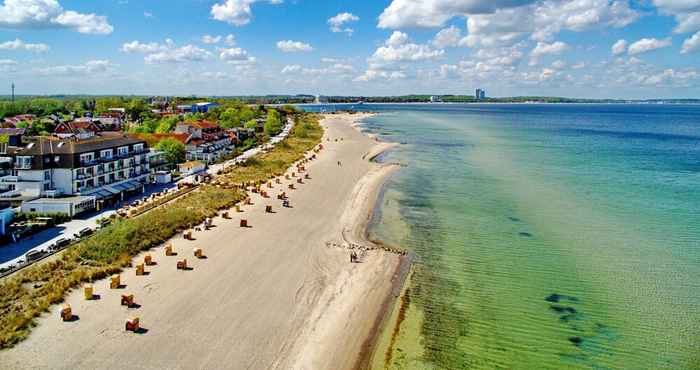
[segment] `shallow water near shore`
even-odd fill
[[[377,217],[370,230],[370,237],[409,249],[415,253],[415,272],[407,287],[401,324],[389,323],[386,330],[393,338],[393,345],[377,356],[382,368],[510,368],[682,369],[700,366],[700,106],[600,105],[371,105],[362,108],[385,113],[365,120],[363,128],[385,140],[404,143],[381,160],[408,164],[388,182]]]

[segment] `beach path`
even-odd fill
[[[125,289],[110,290],[105,279],[94,284],[99,300],[85,301],[81,290],[74,291],[66,299],[79,319],[70,323],[59,320],[60,305],[52,307],[51,312],[41,317],[29,338],[11,349],[0,351],[0,368],[100,369],[105,368],[232,369],[342,369],[354,367],[374,329],[395,282],[399,256],[373,250],[358,263],[350,264],[348,250],[326,246],[327,242],[342,243],[344,230],[365,226],[367,213],[347,211],[356,208],[359,200],[368,211],[376,199],[377,185],[382,183],[381,167],[362,158],[378,144],[352,127],[350,116],[339,115],[322,121],[326,131],[323,143],[326,148],[308,167],[311,178],[290,192],[285,181],[270,192],[273,196],[284,187],[293,208],[281,208],[281,201],[253,196],[254,205],[243,207],[243,213],[231,212],[232,219],[215,218],[212,230],[193,233],[195,241],[186,241],[179,237],[172,240],[177,257],[165,257],[162,247],[149,251],[158,265],[146,267],[148,276],[135,276],[135,269],[126,269],[121,276]],[[125,320],[138,316],[144,330],[140,334],[124,331]],[[134,293],[138,309],[120,306],[120,295]],[[193,270],[176,270],[175,261],[186,257]],[[206,259],[193,258],[194,247],[203,248]],[[251,228],[241,228],[238,224],[241,218],[247,219]],[[265,213],[265,205],[272,205],[274,213]],[[367,175],[375,179],[368,186]],[[361,235],[356,229],[351,235]]]

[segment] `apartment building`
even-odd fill
[[[0,177],[0,191],[4,191],[0,196],[4,198],[19,197],[33,199],[41,197],[94,196],[97,201],[116,199],[122,199],[128,192],[141,191],[148,178],[149,172],[148,149],[145,141],[114,132],[107,132],[85,138],[72,137],[67,139],[55,137],[38,137],[24,138],[20,146],[3,146],[0,151],[0,159],[10,160],[12,165],[12,175]]]

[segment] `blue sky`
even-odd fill
[[[376,1],[248,0],[192,0],[170,1],[140,0],[90,1],[53,0],[0,0],[0,72],[9,93],[10,82],[15,82],[18,94],[137,94],[184,95],[317,94],[334,95],[471,94],[476,87],[485,88],[490,96],[534,95],[617,98],[700,97],[700,0],[390,0]]]

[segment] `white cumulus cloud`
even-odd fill
[[[652,0],[652,2],[658,9],[660,13],[665,15],[674,16],[678,24],[674,30],[677,33],[685,33],[694,32],[700,30],[700,1],[694,0]]]
[[[462,46],[466,44],[466,40],[462,36],[461,30],[454,26],[450,26],[439,31],[435,36],[432,41],[433,45],[439,48],[453,47]]]
[[[54,22],[63,26],[74,29],[81,33],[90,34],[111,34],[113,31],[113,27],[107,22],[107,18],[104,16],[100,16],[93,14],[83,14],[72,11],[67,11],[55,17]]]
[[[385,80],[398,80],[407,78],[405,72],[397,70],[391,71],[379,70],[373,69],[369,69],[364,73],[353,80],[359,82],[367,82],[380,79]]]
[[[536,47],[532,50],[531,55],[534,56],[539,56],[549,54],[559,54],[567,50],[569,47],[565,42],[557,41],[552,43],[540,42],[537,43]]]
[[[281,71],[282,74],[293,74],[298,72],[302,70],[302,66],[300,65],[286,65]]]
[[[700,30],[700,11],[692,13],[680,13],[675,16],[678,23],[677,27],[674,30],[675,33],[686,33],[695,31]]]
[[[613,55],[619,55],[625,53],[627,49],[627,44],[626,40],[622,39],[621,39],[616,42],[613,45],[611,49]]]
[[[0,71],[3,72],[14,72],[16,71],[16,67],[18,64],[18,62],[14,60],[8,59],[0,59]]]
[[[166,50],[169,48],[168,44],[164,45],[154,42],[148,43],[144,43],[137,40],[131,41],[133,42],[124,43],[120,49],[121,52],[128,53],[141,53],[148,54]],[[172,43],[171,39],[169,43],[166,40],[166,43],[171,44]]]
[[[242,26],[248,24],[252,18],[252,11],[251,7],[253,3],[259,2],[262,0],[226,0],[226,2],[214,4],[211,9],[211,14],[213,19],[228,23],[237,26]],[[280,0],[269,0],[268,3],[273,4],[279,4],[283,2]]]
[[[654,38],[643,38],[631,44],[628,49],[628,55],[635,55],[670,46],[672,43],[670,38],[664,39],[659,40]]]
[[[26,43],[20,39],[16,39],[12,41],[7,41],[0,44],[0,50],[23,50],[35,52],[45,52],[49,50],[49,46],[45,44],[41,43]]]
[[[627,0],[512,0],[508,1],[448,0],[393,0],[380,17],[379,26],[386,28],[419,27],[439,27],[454,17],[466,18],[467,30],[464,37],[456,38],[457,31],[452,26],[444,30],[434,45],[453,45],[475,47],[499,47],[513,45],[527,38],[537,41],[552,42],[556,35],[563,30],[578,32],[624,27],[634,22],[641,17],[641,13],[632,7]]]
[[[278,41],[276,45],[278,49],[286,53],[291,52],[306,52],[313,51],[313,47],[310,44],[298,41],[288,40]]]
[[[77,65],[62,65],[43,68],[37,70],[38,73],[42,75],[65,76],[73,76],[95,74],[109,72],[116,66],[108,60],[90,60],[83,64]]]
[[[700,31],[699,31],[689,38],[685,40],[684,41],[682,47],[681,53],[683,54],[687,54],[699,51],[700,49]]]
[[[227,62],[231,64],[238,65],[255,64],[256,60],[254,57],[249,56],[246,50],[239,48],[226,48],[224,49],[219,49],[219,58],[223,61]]]
[[[487,1],[479,0],[393,0],[389,6],[380,14],[378,27],[383,28],[428,27],[438,27],[444,25],[450,18],[472,14],[482,14],[493,13],[498,9],[516,7],[535,2],[532,0],[491,0]]]
[[[206,34],[207,35],[202,36],[202,42],[206,44],[215,44],[219,43],[222,39],[222,36],[214,36]]]
[[[330,18],[327,22],[330,26],[330,30],[335,33],[344,32],[351,35],[354,31],[351,27],[344,27],[345,24],[351,22],[359,21],[359,17],[351,13],[344,12],[336,15]]]
[[[109,34],[113,32],[113,27],[109,23],[106,16],[97,15],[92,13],[88,14],[79,13],[72,10],[64,10],[57,0],[4,0],[4,3],[0,7],[0,27],[16,29],[47,28],[65,28],[72,29],[80,33],[93,34]]]
[[[569,45],[561,41],[557,41],[552,43],[538,42],[534,49],[530,52],[530,66],[538,65],[540,56],[549,55],[556,55],[560,54],[569,49]]]
[[[355,72],[355,68],[350,65],[340,63],[336,63],[331,65],[320,68],[306,68],[299,65],[287,65],[282,69],[280,73],[286,75],[291,75],[300,74],[306,76],[316,77],[317,76],[330,75],[347,76]]]
[[[206,60],[211,57],[211,53],[194,45],[189,44],[178,48],[171,48],[155,53],[147,55],[144,59],[147,64],[176,63],[193,62]]]
[[[441,49],[433,49],[429,46],[425,44],[418,44],[410,42],[409,38],[407,34],[399,31],[394,31],[390,37],[385,41],[385,45],[378,48],[370,58],[373,63],[383,63],[406,62],[437,59],[441,57],[446,53]]]

